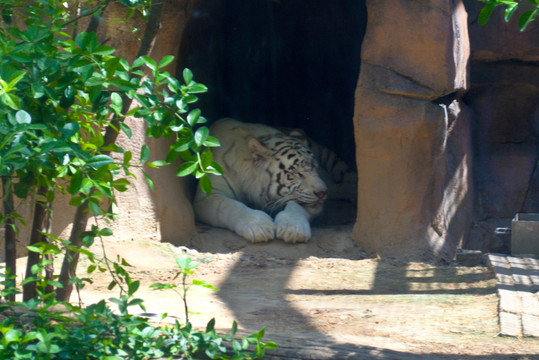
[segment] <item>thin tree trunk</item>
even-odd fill
[[[75,251],[67,251],[63,262],[59,280],[63,287],[57,290],[57,299],[60,301],[69,301],[74,286],[69,282],[75,275],[78,263],[79,253]],[[137,55],[139,57],[148,54],[151,49],[151,44],[159,29],[161,12],[163,1],[158,1],[153,3],[142,42]],[[72,246],[79,248],[82,246],[81,237],[87,226],[90,215],[87,203],[87,202],[77,208],[69,241]],[[104,146],[115,143],[119,133],[114,129],[119,129],[119,123],[124,119],[114,119],[112,122],[113,126],[109,126],[106,130],[104,138]],[[132,100],[123,95],[123,109],[122,113],[126,113],[131,106]]]
[[[3,206],[5,226],[5,246],[6,268],[6,275],[10,277],[13,276],[11,280],[6,279],[6,289],[11,286],[16,287],[16,280],[14,277],[16,274],[16,262],[17,256],[16,249],[17,235],[14,228],[15,224],[13,214],[15,210],[14,209],[13,195],[10,182],[6,177],[2,177],[3,202]],[[10,294],[5,298],[9,301],[15,301],[15,294]]]
[[[63,286],[62,288],[58,288],[56,296],[58,301],[69,301],[70,296],[74,286],[69,282],[75,275],[80,253],[75,251],[67,250],[62,265],[59,281]],[[76,211],[72,229],[69,240],[70,245],[79,249],[82,245],[81,235],[85,231],[88,221],[90,213],[88,207],[88,202],[86,202],[78,207]]]
[[[146,55],[150,52],[153,41],[159,30],[160,26],[161,13],[163,6],[166,0],[156,1],[152,2],[151,10],[149,15],[144,34],[137,56],[138,57]]]
[[[86,30],[86,32],[96,32],[100,22],[100,17],[101,13],[105,11],[110,2],[110,0],[107,0],[103,1],[101,6],[100,13],[92,16],[91,17],[89,24]]]
[[[40,201],[36,200],[34,208],[34,213],[31,231],[30,245],[34,245],[38,243],[47,241],[46,237],[41,232],[48,232],[49,217],[47,205]],[[37,274],[32,273],[32,267],[40,262],[40,254],[32,251],[29,251],[26,270],[26,278],[29,278]],[[37,297],[36,282],[29,282],[23,286],[23,302]],[[38,198],[46,196],[48,188],[44,187],[40,187],[37,192]],[[47,273],[46,277],[50,277],[51,275]]]
[[[45,254],[44,257],[47,261],[48,259],[50,263],[45,266],[45,279],[48,281],[54,281],[54,254]],[[47,215],[43,224],[43,231],[46,233],[51,233],[52,229],[52,205],[53,204],[49,203],[49,210],[47,211]],[[45,292],[48,294],[52,293],[56,290],[53,285],[47,285]],[[43,236],[43,241],[49,241],[49,239],[45,236]]]

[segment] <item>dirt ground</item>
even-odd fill
[[[168,314],[166,321],[185,320],[180,298],[171,291],[155,291],[148,288],[154,282],[171,282],[176,270],[175,258],[186,254],[201,264],[193,277],[208,282],[221,290],[215,291],[193,286],[188,295],[192,322],[201,328],[212,318],[216,317],[218,329],[229,330],[233,320],[237,320],[241,330],[250,333],[266,327],[266,339],[301,338],[316,342],[371,348],[385,358],[387,354],[414,354],[425,359],[539,359],[539,340],[527,338],[507,338],[498,335],[497,299],[494,276],[486,267],[436,266],[429,264],[372,258],[353,245],[350,239],[351,226],[335,226],[313,229],[313,239],[307,244],[289,245],[277,240],[266,244],[250,244],[225,230],[200,227],[198,236],[190,247],[175,247],[169,244],[141,242],[110,242],[106,248],[109,258],[119,254],[136,267],[132,277],[142,282],[138,296],[145,299],[148,314]],[[93,284],[82,291],[82,300],[88,304],[118,294],[106,289],[110,279],[104,275],[94,275]]]

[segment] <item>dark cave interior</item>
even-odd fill
[[[209,92],[201,97],[200,105],[206,118],[211,122],[223,117],[233,117],[242,121],[300,128],[317,141],[335,152],[350,165],[355,166],[355,148],[353,130],[354,93],[359,72],[361,45],[365,30],[367,17],[365,1],[345,0],[330,2],[319,0],[290,0],[279,2],[264,0],[228,0],[224,1],[202,0],[193,11],[191,19],[187,26],[180,51],[179,69],[189,68],[194,72],[196,80],[208,86]]]

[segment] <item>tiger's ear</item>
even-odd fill
[[[271,156],[270,152],[256,137],[252,136],[251,136],[247,138],[247,144],[251,155],[255,161],[255,162],[262,161],[267,159]]]
[[[289,136],[301,139],[303,139],[307,137],[305,132],[301,129],[297,128],[295,128],[290,131]]]
[[[292,137],[300,141],[306,145],[307,146],[309,146],[309,143],[308,138],[306,134],[302,129],[296,128],[292,130],[291,130],[288,136]]]

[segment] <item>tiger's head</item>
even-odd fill
[[[254,161],[255,168],[265,173],[266,184],[259,188],[261,192],[258,197],[262,200],[259,204],[263,210],[273,213],[280,211],[290,201],[295,201],[313,216],[317,215],[322,212],[324,202],[327,196],[327,186],[318,174],[318,165],[310,149],[304,133],[299,130],[294,130],[287,135],[281,133],[258,137],[249,137],[248,146]]]

